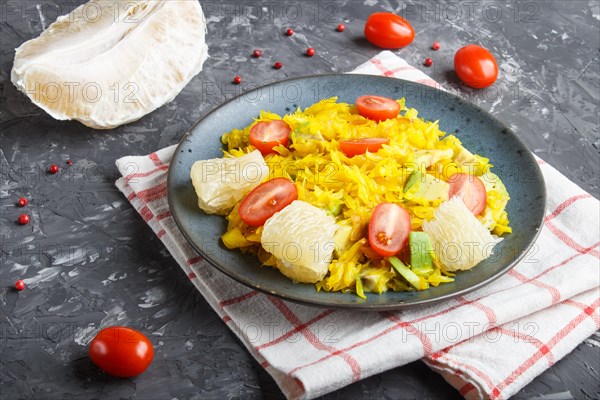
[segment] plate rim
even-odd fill
[[[279,80],[259,86],[251,90],[239,94],[213,108],[202,115],[182,136],[175,149],[168,169],[166,186],[169,209],[178,228],[187,242],[200,254],[207,263],[229,277],[251,289],[289,301],[314,307],[325,307],[335,309],[350,309],[358,311],[385,311],[423,307],[449,300],[472,292],[495,281],[512,269],[522,260],[536,242],[542,230],[545,212],[547,205],[547,190],[545,180],[539,165],[536,161],[534,155],[529,148],[512,129],[488,111],[475,104],[453,93],[442,90],[447,95],[461,102],[466,103],[488,117],[508,131],[511,135],[523,148],[527,149],[527,156],[533,165],[536,176],[540,178],[542,190],[540,194],[543,198],[542,207],[544,211],[535,229],[535,233],[526,246],[521,249],[513,261],[491,276],[476,284],[451,293],[444,294],[434,298],[385,304],[364,302],[360,303],[335,303],[318,300],[310,300],[294,295],[264,288],[254,282],[221,267],[200,249],[182,226],[181,217],[174,206],[173,191],[169,190],[173,181],[174,169],[170,167],[176,159],[187,138],[204,119],[241,97],[271,86],[305,79],[331,77],[352,76],[387,79],[420,86],[426,90],[441,90],[421,83],[398,78],[366,74],[342,73],[327,73],[306,75]]]

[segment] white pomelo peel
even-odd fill
[[[24,43],[17,49],[11,76],[12,83],[36,104],[58,120],[77,120],[91,128],[108,129],[137,120],[173,99],[201,69],[209,50],[205,42],[206,24],[202,10],[197,0],[148,0],[144,1],[104,0],[93,0],[80,6],[67,15],[60,17],[38,37]]]

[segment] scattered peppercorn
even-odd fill
[[[18,224],[23,225],[25,225],[29,223],[30,222],[30,218],[29,215],[25,214],[21,214],[18,218],[17,220]]]
[[[23,280],[20,279],[15,282],[14,286],[17,291],[21,291],[25,289],[25,284]]]

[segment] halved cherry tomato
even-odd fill
[[[249,138],[250,136],[250,143],[260,151],[262,155],[272,154],[276,152],[272,149],[277,145],[287,146],[289,136],[291,129],[287,123],[281,120],[277,120],[273,121],[265,121],[257,123],[251,128]]]
[[[372,214],[369,225],[369,234],[368,236],[370,247],[378,254],[385,257],[396,255],[407,245],[409,235],[411,228],[410,215],[406,210],[397,204],[389,203],[380,203],[375,208]]]
[[[486,49],[477,45],[472,44],[463,47],[456,52],[454,59],[454,68],[459,79],[468,86],[475,88],[484,88],[490,86],[496,81],[498,74],[498,65],[493,55]]]
[[[371,95],[357,97],[356,104],[359,114],[363,117],[377,121],[385,120],[397,117],[400,111],[400,106],[397,101],[386,97]]]
[[[242,220],[249,225],[255,227],[262,226],[271,216],[291,203],[298,198],[298,192],[294,183],[285,178],[275,178],[275,179],[262,183],[245,196],[240,205],[238,212]]]
[[[102,329],[94,338],[89,345],[89,356],[93,362],[106,373],[118,377],[128,378],[136,376],[144,372],[153,360],[154,352],[152,344],[147,337],[138,331],[127,327],[115,326]]]
[[[458,173],[451,175],[448,181],[450,185],[449,192],[449,199],[455,196],[459,196],[463,201],[467,208],[472,211],[475,216],[478,216],[485,209],[487,198],[486,188],[482,181],[476,176],[465,173]]]
[[[374,153],[381,149],[383,144],[389,144],[389,139],[383,138],[362,138],[358,139],[340,140],[339,142],[340,148],[345,155],[349,157],[366,153],[368,151]]]
[[[379,12],[370,15],[366,22],[364,33],[367,40],[378,47],[389,49],[397,49],[408,45],[414,40],[415,34],[414,30],[410,23],[400,16],[392,13],[383,12]]]

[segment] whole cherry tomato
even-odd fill
[[[392,13],[383,12],[379,12],[370,15],[367,20],[364,31],[366,39],[373,44],[379,47],[389,49],[395,49],[407,46],[414,40],[415,34],[414,30],[410,23],[402,17]]]
[[[475,88],[484,88],[490,86],[496,81],[498,74],[498,65],[493,55],[486,49],[477,45],[472,44],[463,47],[456,52],[454,59],[454,68],[459,79],[468,86]]]
[[[147,337],[138,331],[127,327],[114,326],[103,329],[94,337],[89,346],[89,355],[92,361],[107,374],[119,377],[127,378],[136,376],[145,371],[150,364],[154,356],[154,352],[152,344]]]

